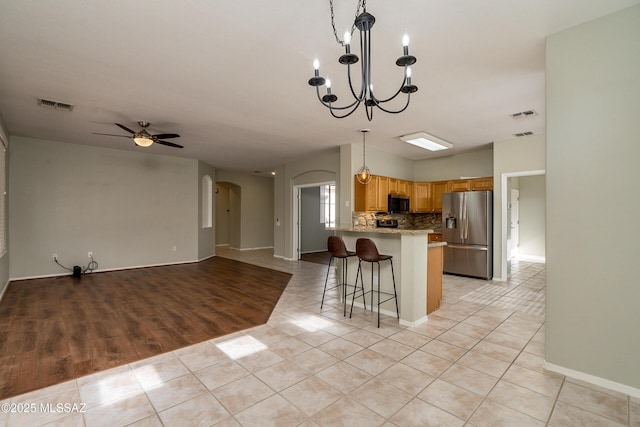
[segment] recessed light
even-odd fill
[[[454,145],[442,139],[429,134],[425,132],[416,132],[418,133],[409,134],[398,137],[403,141],[408,143],[419,147],[425,149],[432,151],[437,151],[449,149]]]

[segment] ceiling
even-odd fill
[[[222,169],[249,172],[268,172],[283,164],[303,159],[345,144],[362,141],[357,129],[370,128],[366,146],[418,160],[476,149],[522,132],[545,133],[544,41],[547,35],[639,3],[640,0],[540,0],[533,3],[509,0],[426,0],[368,1],[366,10],[377,18],[372,31],[372,70],[376,93],[383,98],[392,94],[400,84],[401,72],[394,60],[402,54],[401,39],[405,31],[411,36],[410,53],[419,59],[413,67],[413,81],[419,88],[406,111],[395,116],[377,110],[369,123],[362,108],[346,119],[334,119],[318,101],[314,89],[306,83],[313,74],[312,59],[319,58],[321,74],[331,78],[335,95],[347,100],[345,67],[336,62],[344,49],[337,44],[330,25],[329,0],[235,1],[121,0],[99,1],[73,0],[42,1],[0,0],[0,112],[11,135],[196,158]],[[185,146],[182,150],[155,144],[149,148],[136,147],[127,139],[102,136],[93,133],[127,134],[113,124],[117,122],[136,130],[138,121],[149,121],[151,133],[179,133],[182,138],[170,140]],[[453,150],[433,154],[401,142],[397,136],[423,130],[454,143]],[[335,0],[336,27],[340,36],[352,24],[357,0]],[[72,112],[39,107],[37,97],[75,105]],[[509,114],[534,109],[538,115],[514,121]]]

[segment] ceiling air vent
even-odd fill
[[[38,99],[38,105],[39,105],[46,108],[64,110],[68,111],[72,111],[74,107],[72,104],[65,103],[63,102],[55,101],[39,98]]]
[[[532,135],[533,135],[533,132],[528,131],[526,132],[518,133],[514,134],[514,136],[519,137],[527,136]]]
[[[535,110],[529,110],[520,112],[514,113],[509,116],[513,119],[520,119],[528,117],[532,117],[537,115],[537,111],[536,113]]]

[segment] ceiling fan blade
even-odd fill
[[[109,134],[101,133],[92,133],[96,135],[111,136],[127,138],[129,138],[130,140],[131,136],[125,135],[123,135]]]
[[[169,133],[165,134],[157,134],[152,136],[159,139],[165,139],[176,138],[180,137],[180,135],[173,133]]]
[[[159,144],[168,146],[178,148],[185,148],[181,145],[170,142],[158,140],[154,141]]]
[[[132,134],[135,134],[136,132],[132,130],[121,124],[117,123],[114,124],[116,125],[122,129]]]

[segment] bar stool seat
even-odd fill
[[[331,256],[329,262],[323,293],[321,304],[321,310],[323,307],[326,291],[335,288],[342,287],[343,305],[343,315],[346,316],[346,297],[352,293],[347,293],[347,286],[351,286],[347,283],[348,267],[347,258],[356,256],[355,252],[347,250],[346,246],[342,238],[338,236],[329,236],[327,242],[327,249]],[[332,263],[334,259],[341,259],[342,261],[341,266],[342,280],[333,287],[327,288],[329,275]],[[357,276],[354,285],[354,294],[357,283]],[[366,307],[366,300],[365,302],[365,309]]]
[[[371,305],[373,310],[374,281],[373,278],[374,275],[373,264],[377,264],[378,268],[377,293],[377,307],[378,327],[380,327],[380,305],[385,302],[394,299],[396,307],[397,317],[399,320],[399,311],[393,263],[391,255],[383,255],[379,253],[375,244],[371,239],[365,238],[359,238],[356,242],[356,254],[359,258],[358,271],[356,277],[356,286],[358,277],[360,277],[362,289],[364,294],[362,261],[371,263],[371,288],[365,293],[371,293]],[[391,268],[393,285],[393,293],[380,290],[380,262],[389,260]],[[352,300],[350,318],[352,313],[355,296],[355,291]],[[387,296],[387,299],[381,301],[381,296]]]

